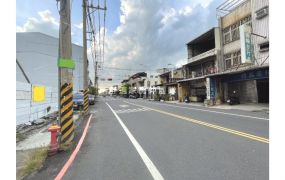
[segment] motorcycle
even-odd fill
[[[190,101],[189,96],[185,96],[184,101],[186,103],[190,103]]]
[[[229,99],[227,101],[228,104],[231,105],[240,104],[239,98],[236,94],[238,93],[235,91],[233,91],[233,95],[229,97]]]

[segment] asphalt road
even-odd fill
[[[116,98],[98,98],[99,101],[91,111],[93,115],[87,136],[76,158],[63,179],[71,179],[122,180],[172,179],[211,180],[262,180],[269,179],[269,145],[267,141],[269,132],[268,114],[261,112],[248,112],[237,110],[223,110],[185,105],[150,102],[145,100]]]

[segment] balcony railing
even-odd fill
[[[178,81],[184,79],[182,78],[170,78],[168,82],[169,83],[174,83]]]
[[[217,73],[217,69],[214,67],[211,67],[203,69],[203,73],[202,71],[190,71],[190,73],[188,77],[186,78],[194,78],[203,76],[211,74]]]
[[[215,48],[210,50],[195,56],[188,59],[188,62],[194,62],[205,58],[208,57],[212,56],[216,54],[216,49]]]

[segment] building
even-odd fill
[[[19,124],[25,123],[39,118],[45,116],[58,110],[58,62],[57,64],[58,56],[58,38],[47,35],[37,32],[25,32],[23,33],[16,33],[16,99],[16,123]],[[73,69],[73,89],[75,93],[83,89],[83,47],[73,44],[72,45],[72,58],[75,62],[75,69]],[[44,98],[40,101],[34,101],[31,95],[34,91],[34,87],[37,87],[38,85],[43,86]]]
[[[230,96],[237,96],[241,103],[269,103],[269,28],[268,24],[269,18],[268,13],[268,7],[269,3],[268,0],[245,0],[238,3],[232,4],[232,1],[227,1],[219,6],[217,9],[217,13],[219,16],[219,26],[221,30],[221,35],[222,57],[220,60],[220,69],[219,73],[209,77],[211,78],[218,79],[221,84],[219,96],[222,101],[226,101]]]
[[[58,68],[57,64],[58,54],[58,38],[53,37],[42,33],[36,32],[25,32],[23,33],[16,33],[16,57],[29,79],[32,84],[36,84],[58,88]],[[75,62],[75,68],[73,71],[73,79],[74,91],[78,91],[83,89],[83,47],[73,44],[72,45],[72,57]],[[16,81],[21,82],[27,82],[25,78],[18,65],[16,65]]]
[[[153,99],[154,97],[155,92],[160,89],[155,86],[159,83],[159,78],[158,73],[154,72],[147,72],[147,75],[144,82],[144,87],[142,88],[143,92],[143,98],[149,99]]]
[[[128,80],[128,84],[130,84],[130,88],[129,93],[131,94],[135,94],[139,97],[142,97],[143,96],[144,88],[144,83],[147,76],[147,73],[143,72],[139,72],[131,76]]]
[[[215,81],[207,79],[208,75],[216,73],[220,71],[219,61],[221,54],[220,31],[218,27],[214,27],[199,36],[200,37],[195,38],[186,44],[188,52],[188,63],[182,67],[182,71],[181,78],[185,78],[182,80],[178,80],[178,97],[179,101],[183,101],[183,100],[187,95],[190,99],[190,101],[202,102],[206,99],[210,100],[216,96],[215,89],[210,90],[209,84]]]
[[[169,100],[178,100],[178,81],[183,79],[183,74],[182,67],[180,68],[178,68],[171,70],[166,71],[159,75],[160,80],[160,84],[157,86],[161,87],[160,94],[165,94],[169,95]]]
[[[138,96],[136,97],[145,98],[153,98],[154,94],[156,91],[156,85],[158,84],[159,80],[158,73],[150,72],[141,72],[134,74],[127,79],[124,80],[120,83],[122,84],[121,88],[122,94],[126,97],[130,96],[128,95],[131,94],[135,94]]]

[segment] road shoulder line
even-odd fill
[[[150,172],[152,176],[155,180],[164,180],[164,179],[156,167],[146,153],[141,146],[137,141],[129,130],[125,125],[120,118],[108,103],[106,101],[106,103],[112,112],[115,116],[118,121],[127,135],[130,140],[135,148],[142,159],[144,163]]]
[[[69,158],[67,162],[66,162],[61,170],[55,178],[55,180],[61,180],[73,162],[79,151],[85,138],[88,131],[88,129],[92,116],[92,114],[91,114],[85,127],[82,135],[75,149]]]

